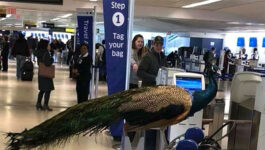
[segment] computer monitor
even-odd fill
[[[173,84],[177,86],[181,87],[185,89],[191,93],[192,93],[197,90],[204,90],[205,88],[204,76],[202,74],[188,73],[184,72],[186,73],[178,73],[174,74],[174,82]]]
[[[202,83],[201,78],[185,77],[175,77],[176,79],[176,85],[185,89],[191,94],[195,91],[197,90],[201,90],[202,88]]]

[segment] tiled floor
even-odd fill
[[[50,104],[54,111],[50,112],[38,111],[35,108],[36,101],[38,93],[37,73],[37,69],[35,67],[35,73],[34,78],[32,82],[17,81],[16,77],[15,62],[11,60],[8,73],[0,72],[0,141],[0,150],[5,149],[6,145],[5,146],[6,141],[4,133],[12,131],[13,132],[21,132],[26,128],[30,128],[42,122],[64,110],[68,107],[75,105],[77,103],[76,101],[75,82],[70,79],[68,72],[68,67],[59,65],[56,66],[56,76],[54,80],[55,90],[51,93]],[[113,150],[113,145],[112,138],[105,132],[91,137],[86,136],[84,137],[82,136],[74,138],[63,147],[51,147],[47,149],[52,150],[73,150],[77,149],[84,150]],[[229,105],[230,92],[231,82],[227,81],[223,82],[223,81],[219,83],[219,88],[224,92],[220,92],[217,94],[217,98],[224,98],[226,103],[225,113],[228,113]],[[99,95],[102,96],[107,94],[107,89],[106,84],[100,82],[99,89]],[[225,150],[227,143],[227,139],[223,139],[222,146]]]
[[[5,149],[6,145],[5,144],[6,140],[4,134],[4,133],[12,131],[13,132],[21,132],[26,128],[30,128],[42,122],[64,110],[68,107],[75,105],[77,103],[76,98],[75,86],[75,82],[68,78],[68,70],[67,66],[56,66],[56,76],[54,80],[55,90],[51,92],[50,105],[54,111],[50,112],[38,111],[35,109],[35,105],[38,93],[37,72],[36,67],[33,82],[17,81],[16,77],[15,62],[10,62],[9,69],[8,73],[0,72],[0,150]],[[78,141],[76,137],[69,143],[67,143],[65,147],[50,148],[48,149],[60,150],[64,149],[69,150],[73,150],[77,149],[84,150],[113,150],[112,145],[112,138],[105,133],[103,133],[96,136],[88,137],[87,135],[86,137],[80,136]],[[106,85],[100,83],[99,90],[99,95],[106,95],[107,91]]]

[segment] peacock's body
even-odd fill
[[[195,91],[192,96],[185,90],[179,87],[173,86],[162,86],[146,87],[124,91],[119,93],[91,100],[74,106],[48,120],[29,130],[26,130],[20,133],[8,133],[8,137],[10,137],[9,149],[32,148],[43,145],[53,143],[59,144],[71,136],[83,133],[89,133],[91,134],[99,132],[109,127],[111,123],[124,118],[126,121],[125,130],[130,131],[172,125],[177,123],[205,107],[215,96],[217,91],[217,85],[213,73],[209,73],[209,85],[205,91]]]

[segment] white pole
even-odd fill
[[[129,16],[128,21],[128,37],[127,35],[128,39],[127,44],[128,45],[127,50],[127,60],[126,75],[126,79],[125,90],[128,90],[129,88],[130,72],[130,67],[131,63],[130,65],[131,52],[132,42],[131,44],[132,38],[132,33],[134,18],[134,0],[129,0],[129,13],[128,18]]]
[[[95,52],[96,54],[95,46],[96,40],[95,42],[96,38],[96,6],[94,6],[93,21],[93,43],[92,47],[93,51],[93,57],[92,55],[93,59],[93,63],[92,63],[94,67],[95,65]],[[96,89],[95,84],[95,80],[94,82],[95,78],[95,69],[93,66],[92,72],[92,80],[91,78],[92,83],[91,88],[92,86],[91,94],[91,98],[95,98],[95,87]]]

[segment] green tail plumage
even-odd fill
[[[179,87],[173,86],[155,86],[153,87],[144,87],[136,89],[132,89],[108,96],[90,100],[74,106],[33,128],[29,130],[26,130],[20,133],[9,133],[6,135],[10,138],[8,148],[13,150],[17,150],[21,148],[34,148],[40,146],[44,146],[52,144],[59,145],[64,144],[66,140],[72,136],[82,134],[80,133],[91,134],[99,132],[109,127],[114,122],[122,119],[126,119],[127,127],[128,130],[145,129],[175,124],[185,118],[189,111],[192,103],[190,94],[185,90]]]
[[[10,138],[8,148],[13,150],[23,148],[33,148],[41,145],[54,143],[59,145],[64,143],[68,138],[74,135],[78,135],[82,133],[91,134],[99,132],[109,127],[112,122],[122,119],[122,117],[118,111],[117,108],[123,103],[130,100],[132,95],[136,92],[140,92],[140,90],[136,91],[127,91],[116,94],[95,99],[76,105],[61,113],[48,120],[33,128],[29,130],[26,130],[20,133],[8,133],[6,136]]]

